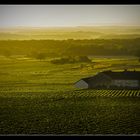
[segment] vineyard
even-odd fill
[[[0,92],[0,134],[65,134],[81,134],[79,135],[88,134],[139,134],[140,132],[139,106],[140,102],[139,98],[140,96],[140,90],[62,90],[58,90],[34,91],[28,90],[23,88],[21,91],[17,90],[18,91],[4,91],[4,90]]]
[[[140,97],[140,90],[78,90],[80,91],[75,91],[76,96],[81,97],[92,97],[96,96],[103,97]]]
[[[47,134],[79,134],[77,135],[94,134],[140,134],[140,112],[139,114],[140,106],[140,90],[103,90],[99,89],[87,90],[83,89],[79,90],[74,87],[74,82],[82,78],[82,77],[86,77],[96,73],[100,69],[106,69],[112,66],[113,63],[117,64],[120,60],[107,59],[106,64],[107,68],[102,65],[93,68],[89,65],[85,65],[81,70],[80,67],[80,63],[77,67],[77,64],[57,65],[57,66],[52,64],[47,61],[29,60],[5,59],[1,58],[0,63],[0,130],[0,134]],[[121,60],[122,66],[126,63],[137,64],[136,58],[129,61]],[[95,61],[104,61],[98,59]]]
[[[35,93],[41,93],[50,92],[59,94],[56,96],[60,96],[64,95],[68,97],[72,97],[73,95],[77,97],[140,97],[140,90],[125,90],[127,89],[122,90],[118,89],[119,90],[114,89],[116,90],[107,89],[109,90],[101,89],[92,89],[88,90],[82,89],[80,90],[72,89],[72,84],[71,86],[61,85],[55,85],[55,87],[54,89],[54,85],[44,86],[37,86],[37,84],[34,88],[34,86],[30,87],[31,86],[25,87],[0,87],[0,96],[2,96],[4,94],[17,93],[17,94],[21,92],[22,93],[30,94]],[[65,88],[67,89],[64,89]]]

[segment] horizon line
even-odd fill
[[[126,26],[129,27],[127,26],[134,27],[140,26],[140,25],[127,25],[121,24],[123,25],[119,25],[115,24],[117,25],[78,25],[72,26],[74,25],[69,26],[71,25],[67,26],[62,26],[64,25],[60,26],[62,25],[58,26],[28,26],[24,25],[26,26],[23,25],[19,26],[21,25],[17,26],[0,26],[0,28],[68,28],[83,27],[119,27],[124,26],[122,27]]]

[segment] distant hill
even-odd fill
[[[3,28],[0,29],[0,40],[29,40],[33,39],[37,40],[44,39],[53,39],[57,40],[72,39],[123,39],[140,38],[140,26],[80,26],[76,27],[41,27],[43,28],[37,27],[29,27]]]

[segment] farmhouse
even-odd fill
[[[125,70],[121,72],[105,71],[101,72],[96,75],[92,77],[90,77],[84,78],[80,80],[75,83],[75,87],[80,88],[90,89],[94,88],[98,88],[101,89],[99,88],[112,89],[140,89],[140,71],[129,71]]]

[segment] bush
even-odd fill
[[[91,62],[91,60],[86,56],[78,56],[77,59],[78,62]]]
[[[46,58],[46,54],[44,53],[37,53],[35,57],[36,59],[43,60]]]
[[[73,63],[86,62],[91,62],[91,60],[86,56],[78,56],[74,57],[70,56],[68,57],[63,57],[59,59],[57,59],[51,60],[51,63],[56,64],[66,64]]]

